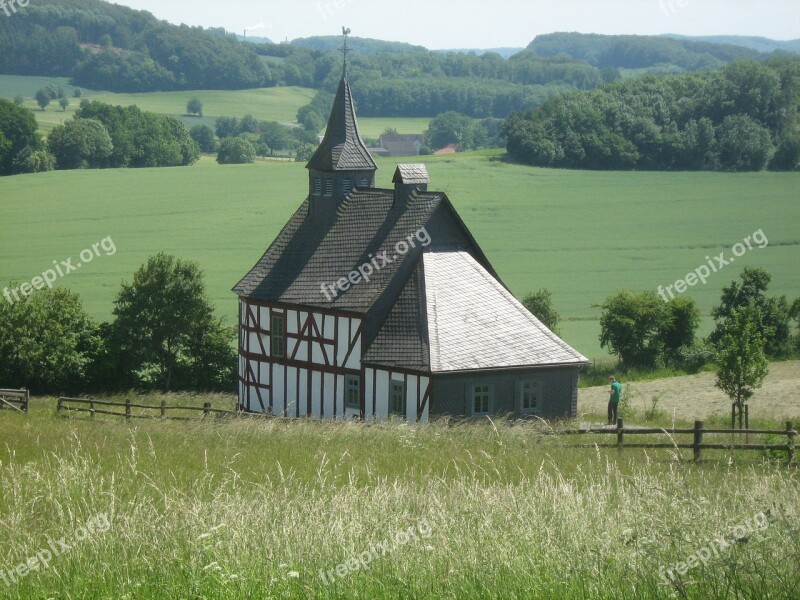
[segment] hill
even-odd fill
[[[767,53],[777,51],[800,53],[800,39],[783,41],[773,40],[768,38],[753,36],[728,36],[724,35],[708,36],[684,36],[676,34],[664,34],[665,37],[681,40],[685,40],[746,47],[761,52]]]
[[[421,46],[417,46],[402,42],[398,42],[356,37],[349,37],[348,45],[354,53],[362,55],[369,55],[381,53],[386,53],[390,54],[427,53],[427,49]],[[313,36],[306,38],[299,38],[291,41],[292,46],[310,49],[319,52],[327,52],[338,51],[342,46],[342,36]]]
[[[691,292],[705,315],[703,334],[710,332],[709,310],[718,303],[722,287],[737,278],[741,266],[762,266],[774,275],[770,292],[795,297],[800,286],[800,240],[796,230],[800,209],[796,199],[800,173],[649,173],[587,172],[533,168],[505,163],[494,155],[462,154],[451,157],[425,157],[434,189],[446,191],[504,281],[518,297],[545,286],[552,291],[555,305],[565,319],[564,339],[591,359],[607,356],[598,346],[598,309],[591,307],[619,289],[652,289],[672,283],[705,261],[704,256],[722,252],[760,227],[770,241],[768,247],[750,252]],[[128,280],[147,257],[162,250],[198,262],[205,272],[211,298],[228,323],[235,323],[237,306],[230,288],[256,261],[307,193],[307,178],[303,163],[262,163],[254,165],[221,167],[209,158],[184,168],[56,172],[0,178],[0,206],[5,230],[0,246],[0,288],[11,280],[28,281],[56,260],[73,256],[92,243],[111,235],[119,250],[61,281],[80,293],[89,313],[108,320],[121,280]],[[388,188],[396,160],[379,159],[378,185]]]
[[[758,60],[764,56],[756,50],[739,46],[655,36],[582,34],[578,33],[553,33],[538,36],[529,44],[528,49],[544,57],[551,57],[561,55],[584,62],[598,68],[620,68],[637,69],[668,63],[689,71],[719,67],[729,62],[739,59]]]

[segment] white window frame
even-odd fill
[[[493,406],[493,384],[489,383],[474,383],[469,386],[470,392],[470,404],[471,414],[474,416],[485,416],[491,414]],[[486,403],[486,411],[476,411],[476,399],[479,394],[487,396]]]
[[[542,411],[542,384],[540,379],[530,378],[532,379],[525,379],[520,381],[519,386],[519,412],[522,414],[540,414]],[[532,386],[536,399],[536,406],[531,408],[525,408],[525,400],[526,386]]]
[[[360,397],[361,385],[360,377],[356,375],[345,375],[345,405],[347,409],[356,410],[360,411],[361,407]],[[355,390],[355,402],[351,401],[352,393]]]
[[[406,386],[404,381],[398,380],[390,380],[389,385],[389,394],[388,411],[390,415],[395,415],[405,417],[406,415],[407,402],[406,395]],[[394,406],[396,398],[394,386],[396,385],[400,386],[401,394],[401,410],[394,410],[397,408]]]

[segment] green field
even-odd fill
[[[574,448],[575,437],[545,435],[538,423],[505,421],[431,425],[335,423],[265,419],[194,422],[158,422],[54,417],[52,399],[37,398],[29,416],[0,410],[0,568],[8,581],[0,581],[0,596],[9,600],[44,598],[116,599],[369,598],[392,599],[665,599],[797,598],[800,551],[797,470],[760,452],[704,451],[703,463],[690,463],[692,451]],[[608,442],[611,437],[581,436],[581,442]],[[158,397],[136,400],[158,403]]]
[[[202,122],[213,126],[216,118],[222,116],[242,116],[249,114],[261,120],[295,123],[297,109],[311,101],[316,92],[310,89],[291,87],[278,87],[235,91],[213,90],[141,93],[129,94],[84,90],[83,97],[115,105],[135,105],[144,110],[180,117],[188,126]],[[80,99],[69,98],[71,105],[63,112],[56,101],[52,102],[44,112],[40,110],[33,97],[36,91],[51,82],[62,87],[70,97],[73,89],[66,78],[52,78],[0,75],[0,97],[12,98],[19,94],[25,98],[25,106],[33,110],[41,129],[45,133],[71,117],[78,108]],[[194,97],[198,97],[204,105],[204,118],[185,116],[187,102]]]
[[[722,251],[728,256],[733,245],[760,229],[770,242],[765,249],[754,249],[689,291],[707,316],[719,299],[721,288],[735,278],[745,265],[762,266],[772,273],[771,293],[796,297],[800,288],[800,205],[797,194],[800,173],[691,173],[597,172],[542,169],[506,164],[490,154],[464,154],[453,157],[427,157],[432,189],[446,191],[505,283],[518,297],[542,287],[549,288],[565,322],[562,328],[565,339],[590,358],[606,357],[598,343],[598,310],[591,307],[619,289],[643,290],[671,284]],[[0,218],[4,226],[0,246],[0,282],[28,281],[50,267],[54,260],[65,260],[109,235],[118,249],[114,256],[101,256],[60,282],[79,292],[90,314],[108,320],[118,288],[148,256],[163,251],[199,262],[206,274],[211,298],[227,321],[234,324],[238,306],[230,289],[254,264],[307,193],[307,174],[301,163],[271,163],[222,167],[209,158],[189,168],[56,172],[0,178]],[[378,186],[390,187],[395,160],[379,160]]]

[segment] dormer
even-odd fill
[[[399,201],[403,201],[414,191],[427,191],[429,182],[429,176],[425,164],[399,164],[395,172],[393,179],[395,192],[394,197],[395,204]]]

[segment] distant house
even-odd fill
[[[380,136],[380,145],[386,152],[386,156],[393,157],[415,156],[419,155],[421,147],[425,145],[425,138],[424,134],[384,134]]]
[[[459,144],[450,144],[445,147],[434,152],[433,155],[444,155],[457,153],[459,150]]]
[[[324,139],[308,164],[309,194],[256,264],[233,289],[239,298],[239,405],[245,410],[291,417],[385,419],[393,415],[412,421],[427,421],[432,414],[475,417],[502,414],[555,417],[576,415],[578,372],[589,361],[548,329],[510,294],[445,193],[428,190],[429,178],[425,164],[397,165],[390,189],[375,187],[376,165],[360,136],[345,64]]]

